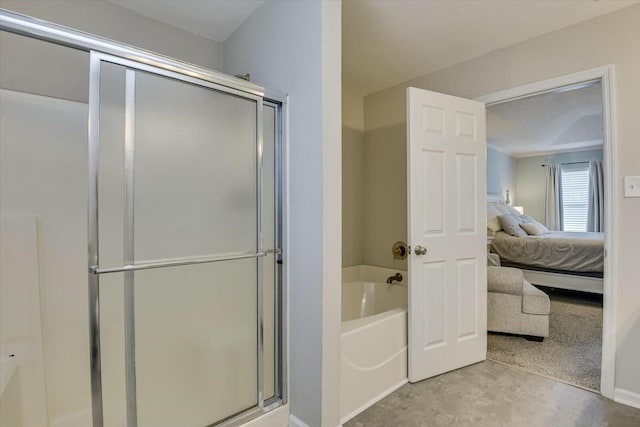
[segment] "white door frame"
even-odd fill
[[[474,99],[488,105],[500,103],[526,97],[543,92],[547,92],[562,87],[600,79],[602,84],[604,123],[604,144],[603,148],[605,175],[605,206],[604,210],[605,220],[605,252],[604,271],[603,320],[601,380],[600,391],[603,396],[613,399],[615,382],[617,283],[617,261],[614,253],[617,230],[615,215],[618,210],[617,203],[617,192],[618,194],[616,167],[616,123],[614,119],[614,65],[608,65],[517,87],[478,97]]]

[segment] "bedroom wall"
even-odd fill
[[[487,147],[487,194],[501,194],[504,198],[506,195],[506,189],[509,189],[512,205],[516,206],[516,196],[517,192],[516,183],[516,159],[508,154],[501,152],[490,147]]]
[[[615,254],[617,261],[617,323],[616,388],[628,392],[640,407],[640,371],[637,367],[637,359],[640,352],[640,289],[637,272],[638,255],[640,248],[640,198],[622,198],[623,177],[627,175],[640,175],[640,151],[639,136],[640,87],[636,81],[640,71],[640,53],[637,42],[640,38],[640,5],[635,5],[600,17],[574,25],[501,49],[462,63],[370,95],[365,98],[365,137],[367,144],[370,139],[383,137],[403,152],[405,148],[405,91],[408,85],[468,98],[473,98],[530,83],[609,64],[615,64],[615,101],[616,139],[615,144],[617,171],[615,185],[617,192],[617,209],[615,221],[617,228]],[[400,205],[394,207],[384,227],[394,228],[405,221],[407,209]],[[404,180],[398,180],[388,201],[396,201],[396,195],[406,193]],[[379,247],[380,252],[388,251],[388,247]],[[399,170],[397,175],[404,175],[405,170]]]
[[[343,89],[342,94],[342,223],[343,230],[342,237],[342,267],[364,264],[363,241],[364,226],[363,226],[365,187],[364,175],[365,167],[364,122],[364,97]]]
[[[516,182],[517,194],[516,205],[523,206],[525,213],[543,224],[545,219],[546,183],[546,169],[540,166],[544,164],[557,164],[571,162],[575,162],[603,160],[603,149],[563,153],[558,153],[550,155],[526,157],[516,159]]]
[[[42,19],[145,49],[212,69],[221,71],[223,67],[222,43],[213,41],[173,26],[141,15],[133,11],[102,0],[0,0],[0,7],[8,10]],[[0,75],[0,84],[3,88],[83,102],[87,102],[88,86],[88,60],[80,58],[70,49],[48,47],[19,36],[2,32],[0,36],[0,61],[2,68]],[[49,75],[48,70],[57,70]],[[29,64],[28,68],[21,65]]]

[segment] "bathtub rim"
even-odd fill
[[[342,284],[353,282],[380,282],[384,283],[388,277],[400,272],[405,278],[401,284],[406,285],[408,278],[408,273],[406,269],[393,269],[384,267],[380,267],[366,264],[361,264],[357,265],[342,268]]]

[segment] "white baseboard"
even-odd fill
[[[632,392],[622,389],[616,388],[614,391],[614,401],[625,405],[640,409],[640,394]]]
[[[310,427],[310,426],[299,419],[292,414],[290,414],[289,419],[289,427]]]
[[[343,424],[350,420],[382,399],[404,385],[408,383],[408,378],[404,378],[403,380],[384,391],[360,407],[345,416],[341,419],[341,423]]]
[[[289,427],[289,406],[285,404],[248,422],[242,425],[244,427]]]

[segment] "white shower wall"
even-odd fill
[[[50,420],[89,409],[89,390],[86,268],[87,262],[86,202],[87,182],[87,104],[4,90],[0,90],[0,162],[0,205],[2,214],[25,214],[38,216],[39,223],[40,278],[48,409]]]
[[[48,423],[46,401],[43,349],[42,316],[40,307],[39,268],[37,218],[31,215],[3,215],[0,220],[0,425],[14,427],[47,427]]]

